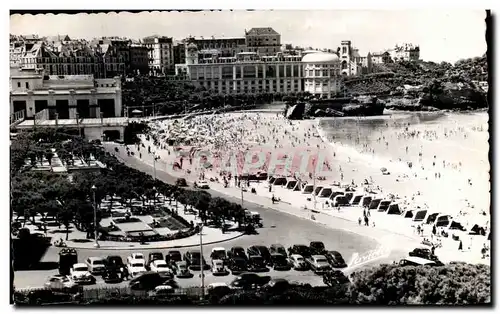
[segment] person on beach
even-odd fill
[[[461,251],[463,250],[463,245],[462,240],[460,240],[458,250]]]
[[[369,219],[366,215],[364,218],[365,224],[365,226],[369,226]]]

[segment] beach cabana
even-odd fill
[[[323,189],[323,186],[316,186],[314,190],[313,195],[318,196],[319,192]]]
[[[398,203],[391,203],[388,207],[385,213],[389,215],[400,215],[401,213],[401,211]]]
[[[325,187],[319,192],[318,197],[324,198],[328,198],[332,193],[333,191],[331,187]]]
[[[344,194],[348,202],[350,203],[351,199],[354,197],[354,193],[352,192],[347,192],[347,189],[345,194]]]
[[[306,184],[307,183],[302,182],[298,182],[294,188],[293,191],[302,191],[302,190]]]
[[[433,224],[436,220],[437,216],[438,218],[439,213],[431,213],[433,214],[429,214],[426,218],[425,220],[426,222],[424,223],[429,224]]]
[[[340,195],[344,195],[344,191],[338,190],[334,190],[336,191],[333,191],[329,198],[333,201],[334,200],[336,196]]]
[[[344,195],[338,195],[334,198],[333,203],[333,205],[334,207],[339,206],[347,206],[349,205],[349,201],[347,199]]]
[[[377,209],[378,207],[378,206],[382,200],[381,198],[374,198],[374,200],[373,198],[368,206],[368,209]]]
[[[414,215],[413,210],[406,210],[402,213],[402,217],[405,218],[413,218]]]
[[[356,195],[355,194],[351,200],[351,205],[356,206],[354,205],[359,205],[363,197],[363,195],[359,194]]]
[[[287,179],[284,177],[280,177],[276,178],[272,184],[276,186],[283,186],[287,183]]]
[[[363,207],[369,207],[370,204],[373,198],[371,197],[373,196],[364,196],[361,201],[362,208]]]
[[[287,178],[287,181],[285,187],[288,189],[294,189],[295,187],[298,183],[298,182],[295,178],[289,177],[291,178]]]
[[[449,225],[452,219],[453,218],[449,215],[445,214],[441,214],[439,215],[438,215],[435,221],[434,225],[437,227],[445,227]]]
[[[383,200],[378,204],[377,211],[380,212],[384,212],[388,209],[390,204],[391,204],[391,201],[389,200]]]
[[[314,190],[314,185],[310,184],[305,184],[302,190],[302,194],[312,194],[312,193]]]
[[[423,221],[425,220],[428,211],[425,209],[416,209],[412,221],[418,222]]]

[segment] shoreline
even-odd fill
[[[252,114],[231,114],[218,116],[216,121],[224,131],[222,134],[230,133],[233,127],[245,130],[245,125],[240,123],[247,123],[247,119],[257,119],[255,130],[260,137],[271,135],[274,140],[276,135],[281,136],[279,148],[287,147],[292,148],[293,143],[282,134],[288,134],[289,138],[297,140],[294,134],[300,133],[309,146],[327,150],[333,157],[332,162],[328,161],[334,168],[339,167],[339,171],[334,171],[326,181],[317,181],[316,186],[324,186],[328,181],[347,182],[354,180],[358,185],[368,177],[380,187],[379,195],[385,196],[389,194],[398,195],[401,204],[408,204],[410,210],[419,206],[423,209],[442,208],[435,204],[426,204],[431,200],[440,199],[436,196],[445,192],[434,189],[427,179],[421,178],[407,180],[403,177],[408,170],[403,163],[392,162],[388,163],[382,158],[372,158],[358,152],[355,147],[329,142],[320,126],[320,119],[290,121],[280,117],[267,114],[253,115]],[[311,201],[307,201],[303,194],[272,186],[274,191],[270,192],[262,184],[254,185],[252,182],[251,187],[256,188],[257,195],[263,196],[270,200],[273,194],[282,199],[294,204],[294,208],[300,209],[304,207],[312,208]],[[173,170],[172,156],[166,154],[164,149],[157,149],[157,153],[160,157],[162,167],[169,168],[171,176],[182,177],[191,182],[197,181],[197,176],[193,171],[189,173]],[[323,210],[327,216],[333,216],[355,222],[361,213],[361,209],[352,208],[343,210],[337,214],[327,210]],[[386,224],[389,230],[398,219],[394,217],[383,217],[374,218],[379,226]],[[411,219],[404,219],[403,233],[408,234],[412,237]],[[208,169],[205,173],[207,179],[220,178],[218,174]],[[383,175],[379,169],[384,164],[393,173],[388,176]],[[210,186],[221,185],[221,193],[230,195],[229,191],[225,191],[221,183],[209,182]],[[145,147],[154,144],[143,137]],[[236,189],[230,180],[228,189]],[[247,147],[251,144],[239,143],[240,147]],[[320,200],[319,205],[325,206]],[[430,236],[430,229],[426,233]]]

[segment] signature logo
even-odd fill
[[[386,258],[390,256],[391,250],[386,247],[380,247],[362,254],[354,253],[345,271],[351,271],[356,268],[373,262],[380,259]]]

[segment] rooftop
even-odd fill
[[[319,52],[315,52],[317,53],[310,53],[306,55],[302,58],[302,62],[310,62],[317,63],[315,62],[322,63],[330,63],[337,62],[339,61],[339,57],[335,54],[331,53]]]
[[[246,32],[246,35],[251,35],[255,36],[262,35],[278,35],[280,34],[273,29],[274,28],[268,27],[261,27],[257,28],[253,28]]]

